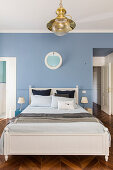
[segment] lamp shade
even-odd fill
[[[20,104],[26,103],[25,102],[25,101],[24,97],[19,97],[18,102]]]
[[[88,103],[88,98],[86,97],[82,97],[81,102],[81,103],[86,104]]]
[[[76,23],[73,21],[71,15],[69,19],[67,16],[69,15],[66,15],[66,11],[63,7],[62,2],[62,0],[60,0],[60,6],[57,10],[56,13],[57,15],[58,16],[47,23],[47,28],[51,31],[58,36],[62,36],[69,32],[70,31],[71,31],[76,27]]]

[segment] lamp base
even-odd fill
[[[19,111],[22,111],[22,104],[20,104],[20,108]]]

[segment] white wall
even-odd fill
[[[105,62],[105,57],[93,57],[93,66],[96,67],[100,66],[104,66]]]
[[[101,105],[101,67],[93,67],[93,102],[99,105]]]
[[[113,53],[109,54],[109,55],[105,57],[105,63],[111,63],[109,62],[113,63]]]
[[[107,63],[111,63],[111,90],[110,88],[111,96],[111,112],[113,115],[113,53],[109,54],[107,57],[106,55],[105,62]]]

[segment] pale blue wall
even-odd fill
[[[75,85],[79,85],[80,91],[80,100],[81,94],[82,89],[87,90],[87,95],[90,102],[89,102],[88,106],[91,107],[92,105],[92,92],[93,70],[92,66],[93,64],[93,48],[113,48],[113,34],[68,34],[62,37],[58,37],[52,34],[0,34],[0,56],[7,57],[17,57],[17,98],[20,96],[24,96],[26,100],[26,106],[28,103],[28,88],[30,84],[34,87],[75,87]],[[47,53],[52,51],[55,51],[61,54],[63,58],[63,63],[62,67],[57,70],[50,70],[46,67],[44,63],[44,59]]]

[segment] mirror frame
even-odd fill
[[[61,68],[62,62],[62,58],[60,54],[56,52],[51,52],[47,54],[45,58],[45,65],[50,69],[54,70],[59,68],[60,66]],[[60,61],[58,65],[56,66],[50,66],[47,61],[49,55],[50,56],[54,56],[52,55],[58,56],[60,59]]]

